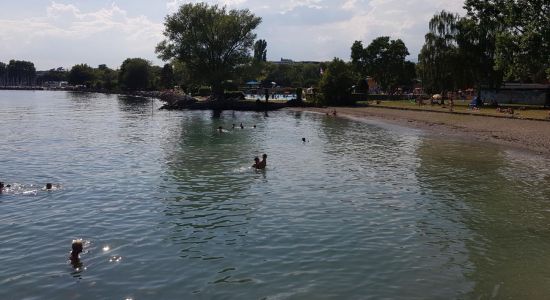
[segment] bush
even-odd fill
[[[353,98],[351,96],[351,89],[354,81],[352,73],[349,66],[344,61],[337,58],[335,58],[328,66],[320,82],[320,88],[323,95],[322,103],[328,105],[352,105],[355,103]]]

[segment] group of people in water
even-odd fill
[[[224,132],[224,128],[221,126],[219,126],[217,130],[219,133],[223,133]],[[239,126],[242,130],[243,129],[245,128],[243,124],[241,122]],[[235,129],[236,128],[236,124],[232,124],[232,129]],[[256,125],[253,125],[252,128],[256,129]]]

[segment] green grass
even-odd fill
[[[382,107],[399,108],[423,111],[450,112],[448,101],[446,105],[435,105],[425,104],[420,106],[412,101],[405,100],[403,101],[381,101],[377,105],[375,101],[361,101],[357,104],[368,104],[373,107]],[[542,109],[538,106],[510,105],[508,106],[514,108],[514,117],[518,118],[549,119],[550,115],[550,110],[546,109]],[[511,116],[511,114],[499,112],[494,108],[484,107],[479,110],[473,110],[468,107],[470,100],[459,100],[455,102],[453,111],[459,113],[480,114],[494,116]],[[526,109],[518,109],[523,106]],[[425,103],[429,103],[429,101],[425,101]]]

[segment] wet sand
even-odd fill
[[[422,130],[432,134],[452,136],[499,144],[532,151],[541,154],[550,155],[550,121],[541,121],[501,118],[482,116],[455,114],[421,111],[401,110],[372,107],[329,107],[327,108],[287,108],[293,111],[308,111],[322,113],[330,112],[335,108],[339,117],[350,117],[378,121]]]

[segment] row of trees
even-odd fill
[[[549,1],[477,0],[465,0],[467,15],[462,17],[457,14],[443,11],[432,18],[429,23],[429,31],[425,37],[425,43],[420,52],[418,59],[418,71],[426,90],[436,92],[483,86],[498,87],[504,81],[514,81],[530,83],[546,83],[550,77],[550,5]]]
[[[70,85],[79,86],[100,90],[155,90],[173,88],[175,81],[173,69],[171,65],[167,64],[163,67],[154,66],[147,60],[140,58],[128,58],[122,64],[119,70],[114,70],[108,67],[104,64],[94,68],[86,64],[78,64],[74,66],[68,71],[61,68],[50,70],[37,78],[37,83],[42,84],[46,82],[54,82],[67,81]]]
[[[0,86],[29,86],[34,85],[36,77],[36,70],[33,63],[28,61],[10,60],[8,64],[0,62]]]

